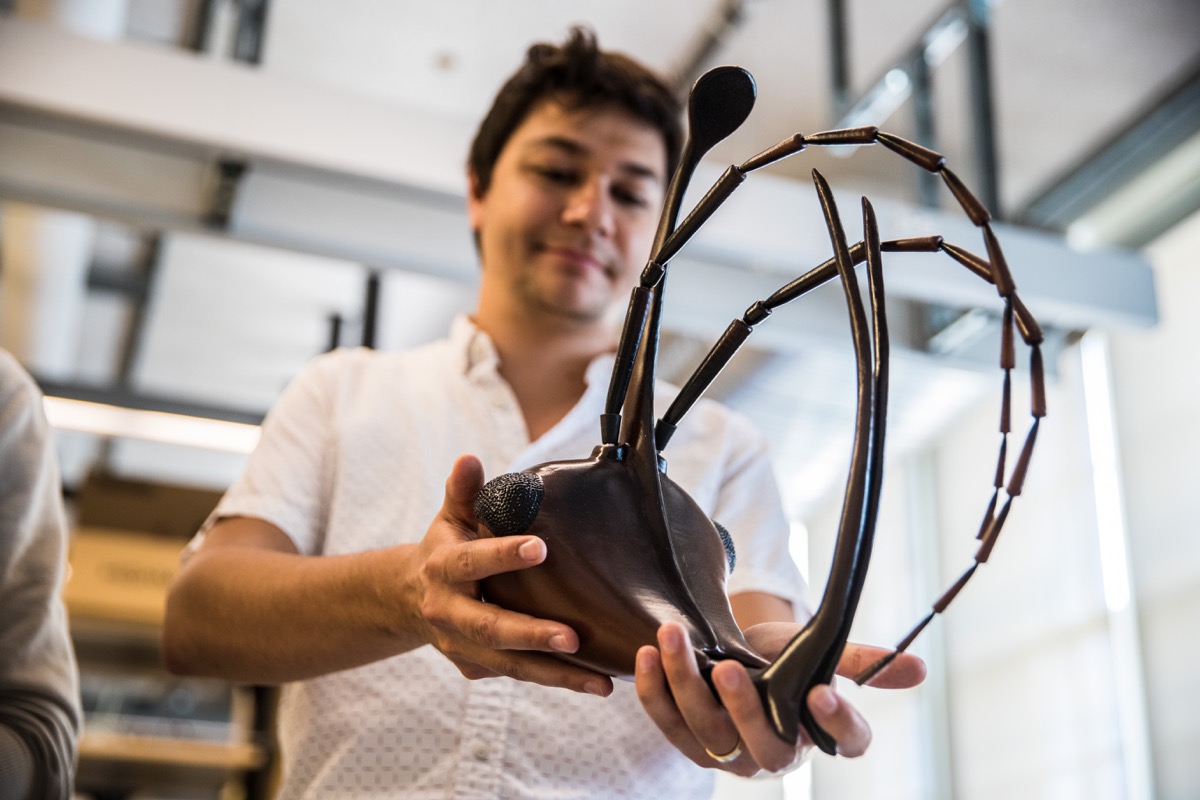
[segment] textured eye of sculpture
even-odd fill
[[[719,660],[733,658],[747,666],[778,735],[794,743],[801,724],[824,752],[835,752],[833,739],[815,724],[802,701],[813,686],[830,681],[844,647],[866,576],[881,489],[888,383],[888,331],[884,304],[883,253],[902,251],[940,253],[996,287],[1004,312],[1000,364],[1003,373],[1002,438],[991,499],[981,527],[975,561],[892,652],[854,679],[863,684],[906,648],[935,615],[943,611],[993,549],[1014,497],[1020,495],[1045,404],[1040,328],[1018,296],[987,211],[934,151],[871,127],[795,135],[738,166],[731,166],[677,228],[676,221],[685,189],[702,155],[746,120],[755,99],[754,79],[739,67],[720,67],[699,78],[689,98],[689,139],[670,185],[652,255],[631,298],[601,424],[600,443],[588,458],[547,464],[495,478],[483,487],[475,513],[494,535],[534,534],[547,540],[549,555],[541,566],[488,578],[482,587],[486,599],[510,609],[570,624],[581,637],[578,653],[560,657],[610,675],[631,675],[638,647],[656,643],[656,631],[664,621],[679,621],[688,631],[703,675]],[[732,615],[725,588],[727,571],[736,565],[731,536],[670,479],[662,452],[682,418],[753,330],[778,307],[835,278],[842,282],[849,315],[857,370],[857,426],[828,587],[814,615],[772,663],[748,646]],[[881,241],[872,205],[862,198],[864,241],[848,245],[831,189],[819,173],[812,172],[834,256],[754,305],[732,322],[659,421],[653,421],[653,389],[664,276],[671,259],[750,172],[813,146],[879,144],[940,177],[983,237],[986,259],[937,236]],[[1005,467],[1011,411],[1010,381],[1017,333],[1030,349],[1032,422],[1011,472]],[[864,261],[869,291],[865,304],[853,271]]]

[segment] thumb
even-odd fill
[[[484,475],[482,464],[475,455],[461,455],[454,463],[446,481],[444,502],[442,508],[442,515],[450,521],[474,531],[477,523],[474,511],[475,500],[482,487]]]
[[[868,683],[871,687],[898,689],[910,688],[920,684],[926,676],[926,666],[923,660],[912,654],[905,652],[897,654],[892,662]],[[854,678],[878,660],[892,653],[889,649],[847,642],[836,672],[845,677]]]

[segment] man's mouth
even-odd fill
[[[606,275],[610,275],[612,271],[607,264],[591,251],[567,245],[544,245],[543,252],[578,269],[599,271]]]

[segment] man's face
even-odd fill
[[[488,190],[480,197],[473,184],[468,203],[472,227],[477,231],[483,268],[483,293],[501,292],[527,314],[544,314],[585,323],[602,320],[615,301],[623,303],[649,255],[665,188],[665,146],[660,133],[650,125],[616,108],[569,110],[550,100],[537,105],[510,137],[497,160]]]

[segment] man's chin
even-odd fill
[[[561,284],[556,285],[528,286],[525,294],[531,309],[538,313],[578,325],[604,324],[609,325],[616,324],[625,313],[624,297],[618,298],[613,287],[580,284],[568,285]]]
[[[559,301],[540,304],[545,314],[576,325],[615,324],[622,318],[623,310],[614,303],[592,303]]]

